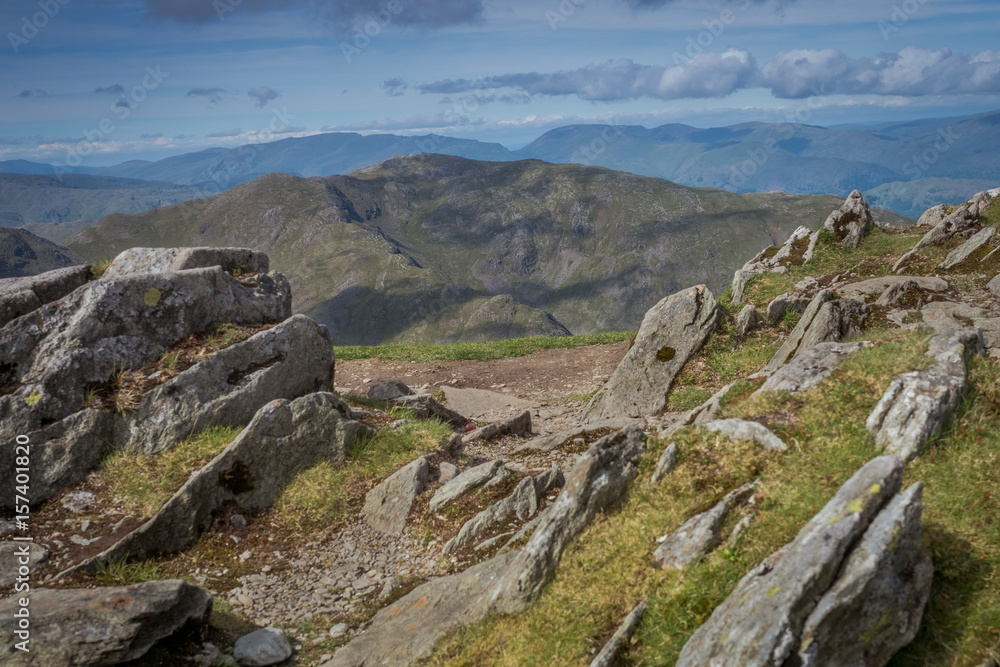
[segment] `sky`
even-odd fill
[[[823,126],[967,115],[1000,108],[1000,53],[996,36],[1000,5],[994,0],[276,0],[2,0],[0,16],[0,160],[21,159],[71,166],[96,166],[333,131],[438,134],[479,139],[518,148],[554,127],[582,123],[656,126],[671,122],[710,127],[753,121],[791,121]]]

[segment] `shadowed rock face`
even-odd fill
[[[874,222],[868,205],[859,191],[854,189],[839,210],[832,213],[823,224],[825,228],[835,233],[845,248],[856,248],[862,238],[870,229]]]
[[[646,314],[632,347],[610,378],[589,403],[583,415],[583,423],[629,416],[652,416],[665,409],[670,386],[683,365],[702,345],[709,334],[718,325],[719,309],[711,292],[704,286],[696,286],[663,299]]]

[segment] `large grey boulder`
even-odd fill
[[[807,618],[801,635],[799,656],[804,667],[832,664],[884,666],[898,650],[913,640],[919,628],[933,578],[933,565],[922,537],[922,483],[918,482],[896,496],[876,517],[841,567],[841,574]]]
[[[263,405],[278,398],[292,399],[316,391],[332,390],[334,370],[333,343],[327,329],[304,315],[296,315],[272,328],[258,333],[246,340],[219,351],[147,393],[136,410],[124,416],[129,433],[123,445],[130,450],[151,454],[170,448],[190,435],[211,426],[248,423]]]
[[[215,458],[192,476],[151,518],[110,548],[72,569],[92,571],[99,563],[126,558],[143,558],[153,554],[166,554],[178,551],[195,541],[199,535],[211,526],[214,513],[225,504],[231,503],[250,514],[269,508],[286,484],[300,471],[322,461],[343,463],[347,451],[357,439],[370,433],[370,428],[348,418],[351,409],[333,394],[322,392],[308,395],[292,401],[281,399],[270,402],[258,411],[249,425]]]
[[[762,370],[767,373],[772,373],[813,346],[820,343],[839,340],[850,333],[858,331],[867,318],[870,310],[863,302],[847,298],[834,299],[832,290],[823,289],[816,294],[798,323],[779,350]]]
[[[0,329],[0,358],[5,359],[2,382],[15,388],[0,398],[0,436],[32,432],[84,408],[87,385],[107,382],[118,369],[137,369],[154,360],[190,334],[207,330],[217,323],[256,324],[287,319],[291,313],[290,289],[283,275],[259,275],[252,287],[241,283],[218,267],[164,273],[136,275],[91,281],[58,301],[42,307],[31,317],[20,317]]]
[[[492,607],[501,613],[516,613],[525,609],[535,601],[554,574],[564,550],[589,524],[597,513],[605,510],[620,499],[637,473],[638,463],[646,447],[642,430],[633,426],[600,439],[581,457],[567,477],[564,489],[548,509],[526,545],[518,554],[494,591]]]
[[[666,536],[654,552],[654,561],[663,569],[682,569],[699,560],[722,542],[721,526],[735,505],[745,502],[752,494],[757,482],[751,482],[731,491],[710,509],[694,516],[687,520],[674,532]]]
[[[709,334],[716,328],[719,318],[719,309],[711,292],[703,285],[685,290],[664,299],[646,313],[633,345],[607,382],[592,399],[585,410],[581,421],[585,423],[617,418],[655,415],[666,408],[669,389],[675,377],[685,363],[702,345]]]
[[[782,321],[788,311],[802,314],[811,302],[810,298],[796,296],[792,294],[785,293],[773,299],[768,305],[766,311],[766,318],[770,324],[775,325]]]
[[[983,353],[984,344],[979,330],[971,327],[954,332],[939,334],[930,339],[928,353],[937,362],[928,369],[903,374],[892,381],[866,421],[866,429],[873,434],[878,448],[907,462],[919,454],[928,440],[939,432],[958,407],[967,387],[965,361],[972,354]]]
[[[234,645],[233,656],[242,665],[249,667],[264,667],[280,663],[292,656],[292,648],[282,629],[271,627],[261,628],[239,638]]]
[[[0,279],[0,328],[12,320],[37,309],[43,305],[60,299],[87,282],[89,273],[87,265],[80,265],[55,270],[32,276]]]
[[[491,481],[499,474],[506,474],[503,467],[503,460],[492,460],[469,469],[463,472],[439,488],[432,497],[428,506],[430,512],[437,512],[451,502]]]
[[[772,451],[783,451],[788,447],[772,432],[760,423],[733,418],[709,421],[701,425],[706,429],[713,432],[719,432],[733,440],[749,440],[761,445],[764,449]]]
[[[978,250],[986,245],[991,239],[997,230],[993,227],[986,227],[975,234],[967,240],[960,246],[951,251],[943,262],[939,266],[940,269],[949,270],[961,264],[967,260]]]
[[[426,488],[429,479],[430,465],[426,456],[421,456],[388,477],[367,493],[362,515],[369,526],[385,534],[398,534],[402,532],[414,499]]]
[[[5,665],[34,667],[112,665],[136,659],[144,655],[155,642],[171,635],[186,625],[205,625],[211,610],[213,598],[208,592],[179,580],[147,581],[135,586],[88,589],[33,589],[30,596],[30,651],[17,650],[17,643],[27,638],[19,635],[17,612],[20,608],[18,595],[0,601],[0,661]]]
[[[413,395],[415,393],[410,387],[400,380],[396,379],[392,379],[379,382],[370,387],[367,393],[368,398],[379,400],[392,400],[406,396]]]
[[[870,229],[874,223],[869,207],[859,190],[853,190],[839,210],[832,212],[824,223],[824,228],[834,233],[841,242],[842,246],[849,248],[856,248],[862,238]]]
[[[850,343],[826,342],[812,346],[780,368],[763,383],[756,393],[775,391],[797,392],[809,390],[816,386],[831,373],[849,356],[864,346],[861,342]]]
[[[801,649],[802,630],[821,597],[835,588],[838,578],[856,576],[843,568],[850,551],[901,488],[903,464],[893,456],[881,456],[864,465],[840,488],[832,500],[808,522],[793,541],[770,556],[742,578],[728,598],[714,610],[711,616],[691,637],[683,648],[676,664],[680,667],[690,667],[706,665],[781,666]],[[883,614],[894,616],[897,610],[891,607],[868,610],[865,617],[878,619]],[[878,626],[860,628],[862,634],[869,633],[882,642]],[[828,661],[817,664],[860,664],[837,662],[835,654],[822,656]],[[857,642],[858,634],[837,637],[841,643]],[[885,534],[879,525],[872,536]],[[893,555],[882,552],[879,557],[892,559]]]
[[[103,274],[102,278],[113,278],[133,275],[171,272],[190,269],[219,266],[226,271],[237,275],[246,274],[263,274],[269,271],[269,258],[265,253],[246,248],[189,247],[183,248],[137,248],[126,249],[117,256]]]

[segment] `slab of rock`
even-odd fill
[[[809,390],[816,386],[824,379],[851,354],[862,348],[864,344],[860,342],[851,343],[825,342],[813,346],[780,368],[766,380],[756,393],[775,391],[797,392]]]
[[[853,299],[843,298],[834,300],[832,290],[824,289],[817,293],[797,324],[780,349],[762,370],[766,373],[772,373],[791,360],[813,346],[820,343],[839,340],[850,333],[857,331],[867,318],[869,313],[869,307],[862,302]]]
[[[882,294],[890,287],[915,282],[918,289],[928,292],[941,292],[949,290],[949,285],[946,280],[932,276],[915,276],[899,275],[897,276],[887,276],[869,279],[841,286],[836,289],[841,295],[857,299],[862,299],[866,296],[874,294]]]
[[[839,210],[830,214],[824,224],[824,228],[835,234],[843,247],[856,248],[862,238],[870,229],[874,223],[869,207],[859,190],[853,190]]]
[[[564,550],[586,527],[597,513],[605,510],[620,499],[637,473],[638,464],[646,448],[642,430],[634,426],[601,438],[581,457],[567,477],[564,489],[547,510],[544,517],[525,546],[506,572],[494,592],[493,609],[503,613],[516,613],[525,609],[535,601],[555,572]]]
[[[679,449],[676,442],[671,442],[665,449],[658,460],[651,479],[653,483],[658,483],[667,475],[671,473],[676,466],[679,453]]]
[[[973,306],[963,302],[946,301],[935,301],[925,304],[920,312],[923,319],[923,324],[931,328],[935,333],[942,334],[954,333],[968,326],[968,321],[986,317],[986,311],[978,306]]]
[[[989,291],[996,295],[1000,296],[1000,274],[991,279],[987,285]]]
[[[762,319],[757,311],[751,304],[747,304],[741,310],[736,319],[735,324],[735,331],[738,336],[744,336],[758,327]]]
[[[995,227],[986,227],[974,235],[957,248],[951,251],[938,268],[947,270],[958,266],[967,260],[978,250],[987,244],[996,232]]]
[[[149,581],[135,586],[88,589],[32,589],[30,597],[30,652],[16,650],[15,645],[25,638],[18,636],[18,620],[15,616],[20,595],[0,600],[0,660],[4,665],[48,667],[59,665],[89,666],[117,664],[139,658],[157,641],[173,634],[185,625],[206,625],[212,606],[212,597],[208,592],[179,580]]]
[[[722,542],[721,528],[725,519],[735,505],[745,502],[752,494],[757,482],[751,482],[728,493],[710,509],[690,518],[673,533],[666,536],[654,552],[654,561],[663,569],[682,569],[699,560]]]
[[[0,328],[12,320],[33,311],[46,304],[62,298],[87,282],[89,273],[86,265],[80,265],[55,270],[32,276],[0,279]]]
[[[618,653],[622,646],[630,641],[641,621],[643,615],[648,605],[646,601],[641,601],[631,611],[591,663],[589,667],[613,667],[618,664]]]
[[[513,411],[518,412],[535,407],[533,402],[513,396],[489,390],[469,388],[460,388],[444,385],[440,387],[444,394],[444,402],[449,408],[462,415],[481,421],[495,421],[508,415]]]
[[[120,253],[106,270],[102,277],[112,278],[133,275],[162,273],[189,269],[220,266],[229,273],[250,274],[267,273],[269,269],[269,257],[264,253],[245,248],[188,247],[186,248],[131,248]]]
[[[44,564],[49,559],[49,551],[40,545],[27,541],[2,541],[0,545],[0,589],[6,590],[15,583],[18,577],[32,572],[40,565]]]
[[[811,302],[811,298],[797,296],[786,293],[774,298],[768,305],[766,311],[766,318],[770,324],[775,325],[783,319],[787,311],[795,312],[800,314],[803,313]]]
[[[265,403],[279,398],[294,399],[311,392],[332,390],[334,374],[333,342],[327,329],[305,315],[296,315],[270,329],[258,333],[246,340],[219,351],[147,393],[136,410],[124,416],[129,433],[124,448],[149,454],[170,448],[190,435],[215,425],[246,424]]]
[[[990,207],[995,196],[994,191],[988,191],[977,194],[968,202],[959,206],[949,214],[944,207],[934,207],[923,214],[918,222],[935,225],[918,242],[912,249],[899,258],[893,267],[893,273],[899,273],[907,262],[922,248],[932,245],[939,245],[975,226],[979,220],[979,216]]]
[[[742,304],[745,290],[751,279],[758,274],[772,271],[792,265],[800,265],[810,260],[813,255],[815,244],[818,238],[818,231],[814,233],[804,226],[800,226],[791,234],[789,238],[777,251],[773,251],[773,247],[765,248],[735,273],[732,283],[732,304]]]
[[[734,440],[749,440],[761,445],[767,450],[774,451],[782,451],[787,449],[785,443],[766,427],[756,422],[732,418],[709,421],[701,425],[707,430],[721,433]]]
[[[503,469],[504,460],[493,460],[466,470],[450,481],[446,483],[436,491],[429,504],[429,509],[432,513],[438,511],[454,500],[482,486],[500,474],[506,474]]]
[[[695,632],[684,646],[676,663],[678,667],[692,667],[713,664],[751,667],[781,665],[799,649],[802,629],[817,600],[831,588],[850,549],[865,532],[874,518],[898,492],[901,486],[903,466],[895,457],[881,456],[866,464],[845,483],[830,502],[808,522],[793,541],[773,554],[742,578],[728,598],[714,610],[710,618]]]
[[[414,395],[414,391],[402,381],[397,379],[391,379],[378,382],[370,387],[367,393],[368,398],[379,400],[391,400],[410,395]]]
[[[873,434],[878,449],[908,462],[919,454],[928,440],[938,433],[957,408],[967,387],[964,361],[972,354],[982,353],[984,346],[980,332],[974,328],[967,328],[953,333],[939,334],[930,339],[928,354],[937,361],[928,369],[903,374],[892,381],[866,421],[866,429]]]
[[[422,456],[390,476],[370,491],[367,495],[362,515],[370,527],[387,534],[398,534],[402,532],[413,501],[426,487],[429,478],[430,466],[426,456]]]
[[[271,627],[261,628],[239,638],[234,645],[233,655],[240,664],[249,667],[264,667],[280,663],[292,656],[292,648],[282,629]]]
[[[528,450],[546,452],[556,449],[577,438],[582,437],[586,438],[590,434],[608,428],[619,430],[635,423],[637,420],[627,419],[615,419],[603,420],[595,422],[552,434],[538,436],[519,446],[515,449],[515,453]]]
[[[496,422],[477,429],[466,434],[463,439],[466,444],[478,441],[485,441],[507,435],[530,436],[532,431],[531,411],[526,410],[515,417],[500,422]]]
[[[393,402],[406,409],[414,410],[418,418],[425,419],[435,419],[449,424],[456,428],[463,429],[470,422],[466,417],[446,407],[433,398],[431,394],[417,394],[410,396],[406,396],[395,399]]]
[[[912,641],[918,631],[930,590],[934,568],[922,535],[922,483],[918,482],[899,494],[876,516],[858,544],[845,560],[839,577],[808,616],[801,635],[799,657],[804,667],[834,664],[884,666],[898,650]]]
[[[675,377],[687,360],[700,348],[707,337],[717,326],[720,312],[712,293],[703,285],[685,290],[664,299],[646,313],[633,345],[607,382],[592,399],[584,411],[582,422],[589,423],[609,419],[655,415],[666,408],[668,391]]]
[[[269,508],[285,486],[299,471],[323,461],[342,463],[348,450],[357,439],[371,432],[369,428],[346,417],[350,409],[333,394],[320,392],[308,395],[293,401],[281,399],[269,403],[259,410],[249,425],[215,458],[192,476],[159,510],[153,517],[108,549],[70,570],[92,571],[99,563],[114,559],[137,558],[176,552],[195,541],[200,534],[211,526],[214,513],[226,503],[233,503],[242,510],[256,512]]]
[[[891,285],[885,288],[876,301],[874,305],[889,307],[893,306],[903,300],[908,292],[918,289],[918,284],[915,280],[909,279],[902,282]]]

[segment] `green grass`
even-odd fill
[[[790,540],[856,470],[878,454],[863,422],[894,376],[928,366],[925,334],[906,332],[887,342],[855,353],[817,387],[801,394],[772,393],[747,399],[750,382],[724,407],[723,416],[768,418],[775,433],[790,445],[786,452],[767,454],[752,446],[732,442],[696,427],[675,434],[682,455],[677,468],[660,486],[652,486],[649,475],[665,443],[652,441],[624,505],[598,518],[566,552],[556,576],[535,605],[519,616],[493,617],[445,637],[439,644],[432,664],[463,665],[584,665],[636,602],[647,599],[650,604],[628,656],[628,665],[672,665],[687,639],[751,568]],[[922,631],[915,641],[893,659],[893,666],[978,665],[997,641],[1000,622],[1000,510],[991,490],[1000,488],[1000,440],[995,429],[1000,409],[1000,366],[977,359],[971,365],[972,390],[960,417],[906,473],[906,483],[925,481],[925,528],[936,572]],[[706,508],[723,493],[754,477],[760,477],[757,519],[734,547],[718,550],[680,573],[656,570],[650,558],[658,537],[677,528],[685,519]],[[738,519],[730,517],[726,530]]]
[[[672,391],[668,403],[668,410],[676,412],[683,412],[697,407],[713,396],[711,392],[705,389],[695,386],[680,386]]]
[[[93,576],[94,583],[99,586],[127,586],[153,580],[169,578],[161,573],[161,565],[152,560],[133,562],[126,562],[125,558],[98,562],[98,570]]]
[[[633,339],[636,332],[615,332],[609,333],[559,337],[530,337],[480,343],[460,343],[441,345],[392,344],[373,346],[335,346],[334,350],[337,361],[345,361],[374,358],[382,361],[399,360],[416,362],[474,360],[485,361],[527,355],[541,350],[571,348],[587,345],[613,344]]]
[[[112,498],[121,498],[123,512],[138,516],[150,516],[186,482],[191,473],[203,467],[224,449],[239,433],[241,428],[221,426],[210,428],[168,450],[152,455],[123,451],[116,451],[106,457],[92,479],[95,484],[105,488]]]

